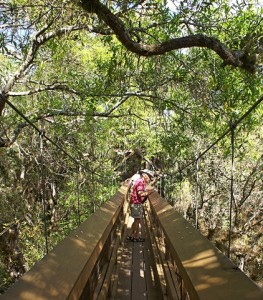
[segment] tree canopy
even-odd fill
[[[193,0],[182,1],[148,0],[143,1],[55,0],[5,0],[0,3],[0,86],[0,246],[1,252],[0,275],[3,279],[2,290],[18,277],[108,198],[121,182],[143,167],[154,168],[160,175],[159,190],[171,204],[190,220],[226,254],[229,231],[229,209],[231,177],[234,177],[234,197],[231,201],[234,213],[232,233],[233,237],[232,258],[240,265],[244,262],[243,270],[259,283],[262,260],[257,257],[263,242],[259,229],[262,224],[262,150],[263,10],[261,1]]]

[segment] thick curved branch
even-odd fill
[[[130,51],[138,54],[142,56],[148,56],[161,55],[174,50],[185,48],[198,47],[202,47],[210,49],[217,53],[222,59],[225,65],[231,65],[237,67],[241,67],[251,71],[251,65],[244,63],[250,58],[242,51],[234,51],[229,49],[217,39],[213,37],[206,36],[202,34],[190,35],[189,36],[171,39],[158,44],[144,44],[133,41],[130,32],[122,21],[117,15],[113,14],[109,8],[98,0],[77,0],[78,5],[82,7],[87,13],[94,13],[112,29],[121,43]]]

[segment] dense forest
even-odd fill
[[[263,0],[183,0],[113,0],[5,0],[0,2],[0,254],[0,294],[29,269],[73,229],[90,215],[116,191],[122,182],[141,168],[150,168],[160,176],[157,185],[162,196],[191,222],[258,285],[263,286],[263,233],[262,229],[263,211],[263,125]]]

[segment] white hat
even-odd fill
[[[142,174],[144,173],[151,177],[155,176],[154,175],[153,171],[146,169],[144,169],[139,172]]]

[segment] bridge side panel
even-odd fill
[[[39,300],[64,299],[79,299],[91,274],[95,267],[100,253],[103,249],[105,244],[122,208],[126,190],[122,187],[115,195],[76,229],[70,233],[68,237],[63,240],[47,255],[43,259],[36,263],[34,267],[24,274],[21,279],[12,286],[1,296],[1,300],[26,300],[30,299]]]
[[[169,259],[168,264],[172,264],[176,265],[176,269],[183,281],[183,285],[191,299],[198,299],[205,300],[210,299],[217,300],[221,299],[228,300],[256,299],[263,300],[263,293],[261,289],[240,270],[225,256],[203,236],[171,206],[155,191],[150,197],[151,214],[152,214],[155,224],[163,233],[167,253],[165,254]]]

